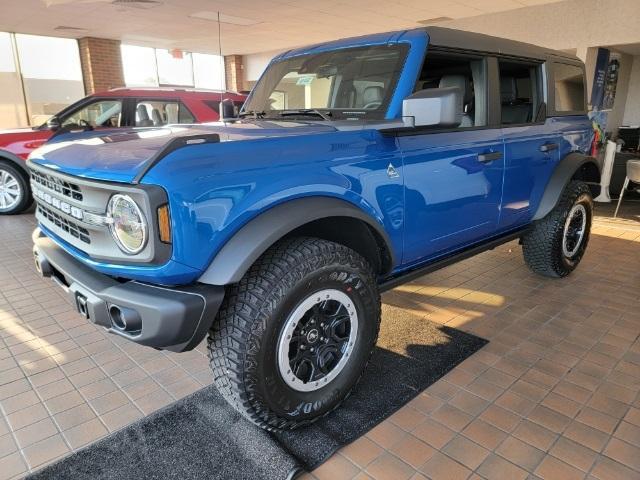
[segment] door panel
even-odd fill
[[[555,127],[548,121],[543,124],[504,128],[503,133],[505,144],[505,172],[503,204],[500,220],[500,229],[507,229],[525,224],[530,221],[541,198],[550,176],[559,161],[560,149],[553,146],[559,146],[560,138]]]
[[[504,146],[498,129],[467,130],[399,137],[399,145],[404,157],[403,174],[405,181],[406,225],[403,264],[408,265],[421,262],[479,240],[493,233],[498,226],[504,168]],[[482,162],[479,156],[488,154]]]

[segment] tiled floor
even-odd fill
[[[91,442],[210,383],[211,375],[202,345],[192,353],[174,354],[141,347],[106,333],[103,329],[87,323],[66,300],[62,291],[49,281],[38,278],[32,261],[30,233],[35,226],[32,215],[0,218],[0,371],[0,479],[18,477]]]
[[[400,307],[416,316],[472,332],[492,341],[374,430],[335,455],[308,478],[327,479],[437,479],[476,478],[609,479],[640,478],[640,221],[640,204],[625,206],[626,220],[597,219],[588,253],[576,273],[564,280],[549,280],[529,273],[523,262],[520,248],[515,242],[444,269],[384,295],[386,313]],[[0,217],[0,343],[0,480],[21,476],[187,394],[210,382],[210,375],[202,347],[190,354],[172,354],[154,351],[121,340],[87,324],[49,281],[40,280],[32,267],[30,233],[34,225],[31,215]]]

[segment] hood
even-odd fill
[[[67,134],[56,136],[45,145],[32,153],[28,159],[33,163],[71,175],[85,178],[130,183],[153,162],[172,141],[185,137],[218,135],[221,142],[254,140],[264,138],[316,134],[336,131],[330,124],[284,121],[251,120],[230,124],[218,123],[145,129],[134,129],[123,132],[114,130],[98,130],[82,133]]]

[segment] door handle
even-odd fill
[[[541,145],[539,149],[542,152],[549,152],[555,150],[559,148],[559,145],[556,143],[546,143],[542,145]]]
[[[502,158],[502,153],[500,152],[489,152],[487,153],[479,154],[478,157],[478,161],[484,163],[488,163]]]

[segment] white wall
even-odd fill
[[[579,49],[594,46],[640,43],[640,2],[636,0],[570,0],[562,2],[529,7],[498,13],[473,17],[442,23],[443,26],[508,38],[555,49]]]
[[[626,106],[623,119],[622,124],[627,125],[640,125],[640,56],[634,56],[632,68],[629,81],[628,92],[626,102]]]
[[[243,56],[244,73],[246,82],[253,82],[257,81],[272,58],[282,52],[278,51],[271,51],[267,52],[264,52]]]

